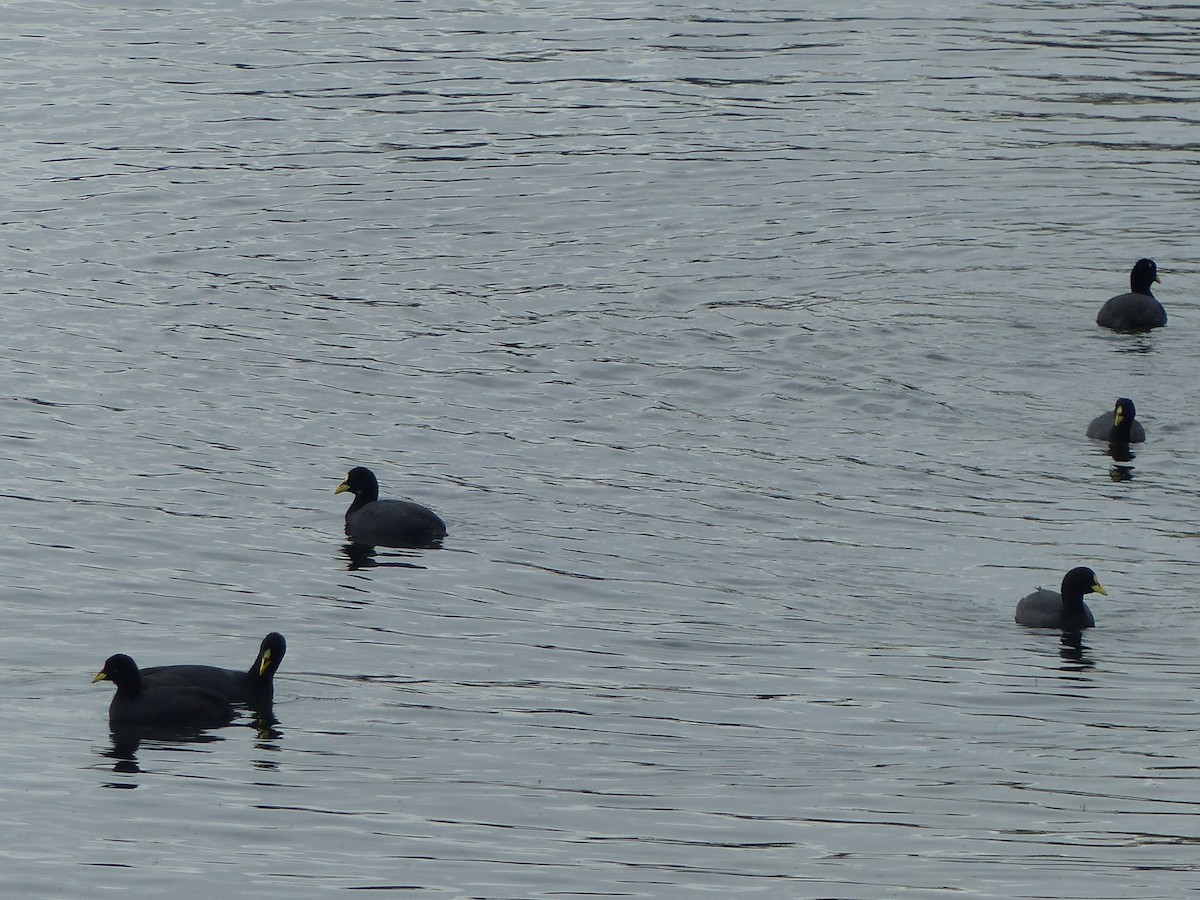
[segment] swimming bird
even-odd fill
[[[1147,330],[1167,325],[1167,315],[1164,308],[1151,292],[1151,284],[1159,282],[1156,265],[1153,260],[1144,258],[1137,261],[1131,272],[1130,281],[1131,291],[1111,298],[1104,303],[1096,319],[1098,325],[1122,332]]]
[[[175,665],[150,667],[140,670],[145,688],[176,687],[197,687],[211,691],[233,703],[268,704],[273,698],[273,677],[286,653],[286,640],[277,632],[271,632],[262,640],[258,654],[248,670],[242,671],[207,665]]]
[[[380,500],[378,482],[373,472],[365,467],[359,466],[351,469],[342,483],[336,488],[335,494],[350,491],[356,496],[345,516],[346,535],[357,544],[417,548],[436,545],[446,534],[446,524],[433,511],[419,504],[406,500],[388,499]]]
[[[1088,593],[1108,594],[1089,567],[1075,567],[1064,576],[1061,586],[1061,593],[1041,588],[1023,597],[1016,606],[1015,623],[1031,627],[1055,628],[1067,631],[1075,631],[1094,626],[1094,617],[1082,598]]]
[[[153,687],[144,686],[139,668],[132,658],[124,654],[116,654],[108,658],[100,672],[91,681],[111,680],[117,688],[109,708],[109,721],[112,728],[149,727],[218,727],[229,723],[236,715],[228,700],[213,692],[202,688],[175,686]]]
[[[1140,443],[1146,440],[1145,431],[1141,423],[1136,420],[1136,407],[1130,398],[1119,398],[1116,402],[1113,412],[1101,414],[1089,423],[1086,432],[1087,437],[1119,444]]]

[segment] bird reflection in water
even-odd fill
[[[104,758],[113,760],[112,771],[119,774],[134,775],[143,773],[137,758],[144,742],[149,748],[175,752],[193,752],[187,749],[189,745],[209,745],[225,741],[228,736],[208,730],[191,727],[135,727],[114,728],[110,733],[111,747],[99,752]],[[274,714],[272,702],[246,706],[251,716],[250,723],[235,722],[231,727],[248,726],[254,729],[256,736],[255,747],[261,751],[276,752],[280,750],[279,742],[283,735],[279,720]],[[104,787],[127,790],[139,787],[135,781],[109,782]],[[260,769],[274,769],[278,766],[272,759],[260,759],[253,764]]]
[[[283,733],[277,726],[281,723],[274,713],[272,704],[268,703],[264,705],[251,707],[251,711],[253,715],[252,724],[256,732],[257,740],[261,742],[271,742],[276,741],[282,737]],[[278,747],[271,747],[271,749],[278,749]]]
[[[1110,442],[1108,445],[1108,454],[1116,463],[1126,463],[1131,462],[1137,457],[1132,451],[1129,442]]]
[[[169,729],[161,727],[130,727],[112,731],[110,735],[112,742],[111,748],[102,752],[102,756],[114,760],[113,771],[122,774],[140,774],[142,770],[137,759],[143,742],[162,747],[180,747],[190,744],[207,744],[225,741],[223,736],[202,730],[181,728]],[[119,789],[132,789],[138,785],[132,782],[108,783],[103,786]]]
[[[1064,631],[1061,636],[1060,645],[1060,656],[1064,664],[1062,668],[1066,671],[1078,672],[1093,669],[1096,663],[1089,652],[1090,648],[1085,645],[1082,640],[1083,635],[1082,631]]]
[[[256,731],[255,749],[269,753],[278,753],[280,749],[279,742],[284,733],[277,727],[280,723],[273,713],[272,706],[268,705],[251,709],[254,714],[252,724]],[[253,764],[255,768],[265,770],[274,770],[278,768],[278,762],[268,756],[257,760]]]
[[[1114,482],[1123,482],[1132,480],[1134,476],[1133,466],[1129,464],[1137,457],[1132,451],[1128,442],[1109,442],[1107,452],[1114,462],[1109,471],[1110,477]]]
[[[388,554],[385,559],[380,559],[376,546],[357,543],[348,543],[342,547],[342,553],[347,559],[347,571],[355,571],[366,568],[385,567],[423,569],[427,567],[416,563],[404,561],[399,558],[400,554]]]

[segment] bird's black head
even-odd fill
[[[251,672],[261,678],[272,676],[282,661],[286,652],[286,642],[283,636],[277,632],[271,632],[263,640],[260,647],[260,652],[256,663]]]
[[[1127,422],[1132,423],[1136,416],[1136,409],[1133,401],[1128,398],[1120,398],[1115,402],[1114,415],[1114,426],[1119,426],[1123,422]]]
[[[103,680],[110,680],[119,688],[139,689],[141,682],[140,670],[132,658],[125,654],[116,654],[109,657],[106,661],[103,668],[92,679],[93,683]]]
[[[1072,597],[1082,598],[1084,594],[1093,593],[1107,595],[1107,592],[1099,582],[1093,570],[1087,567],[1076,567],[1069,571],[1064,577],[1061,588],[1061,593],[1065,600]]]
[[[369,502],[377,499],[379,490],[378,482],[373,472],[366,467],[358,466],[351,469],[341,484],[336,489],[334,493],[351,492],[361,499]]]
[[[1131,291],[1135,293],[1151,294],[1151,284],[1159,282],[1156,263],[1152,259],[1144,258],[1138,260],[1133,267],[1130,278]]]

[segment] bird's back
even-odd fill
[[[1076,622],[1066,622],[1061,594],[1044,588],[1040,588],[1019,600],[1015,616],[1016,623],[1030,627],[1061,628],[1082,628],[1095,626],[1090,609],[1084,603],[1083,608],[1083,618]]]
[[[1133,331],[1161,327],[1167,325],[1167,317],[1164,307],[1151,295],[1130,292],[1113,297],[1106,301],[1099,312],[1096,320],[1098,325],[1120,331]]]

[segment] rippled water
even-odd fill
[[[4,615],[3,886],[9,896],[316,895],[355,889],[435,897],[890,896],[1170,898],[1200,887],[1195,681],[1196,457],[1194,318],[1200,6],[1181,3],[830,4],[811,12],[772,2],[741,10],[673,4],[216,3],[195,7],[9,3],[1,14],[8,174],[0,243],[7,284],[3,316]],[[107,733],[108,686],[88,684],[108,653],[126,651],[144,664],[196,661],[247,666],[265,632],[287,634],[272,732],[243,719],[196,742],[147,741],[124,759]],[[374,467],[386,493],[425,501],[450,523],[445,550],[346,557],[336,484],[357,463]],[[1080,647],[1012,624],[1016,599],[1078,563],[1092,564],[1109,591]],[[1092,320],[1140,255],[1158,260],[1170,327],[1142,338],[1099,333]],[[1121,394],[1135,398],[1150,437],[1122,479],[1083,428]]]

